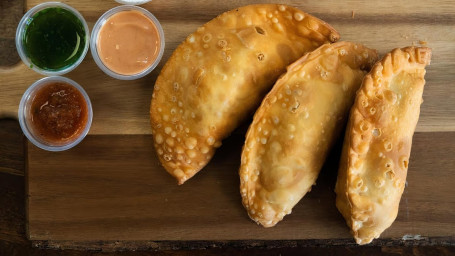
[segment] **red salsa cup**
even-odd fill
[[[83,140],[90,128],[93,116],[92,106],[89,98],[87,94],[81,86],[72,80],[64,77],[54,76],[56,77],[49,77],[38,80],[27,89],[21,100],[18,113],[19,122],[22,129],[27,138],[35,145],[43,149],[50,151],[62,151],[73,147]]]

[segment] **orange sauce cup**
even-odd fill
[[[107,74],[115,78],[125,80],[133,80],[144,76],[151,72],[159,63],[163,55],[165,43],[163,30],[159,22],[152,13],[140,7],[129,5],[124,5],[109,10],[100,17],[94,26],[91,38],[91,51],[95,61],[100,68]]]

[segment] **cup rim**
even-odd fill
[[[114,78],[121,80],[134,80],[145,76],[151,72],[157,67],[161,60],[163,56],[165,45],[165,38],[163,29],[160,23],[156,17],[150,12],[144,8],[133,5],[123,5],[112,8],[104,13],[97,21],[93,27],[91,35],[90,44],[90,48],[92,56],[95,62],[100,69],[106,74]],[[160,37],[160,49],[158,55],[153,63],[149,67],[142,71],[136,74],[130,75],[126,75],[120,74],[111,70],[104,64],[99,56],[97,48],[98,34],[102,27],[105,23],[108,18],[117,13],[124,11],[129,11],[134,10],[139,11],[148,17],[152,22],[155,26],[157,30]]]
[[[137,0],[133,2],[129,1],[121,0],[114,0],[117,2],[121,4],[130,5],[141,5],[149,2],[152,0]]]
[[[60,76],[52,76],[43,78],[36,81],[25,91],[22,97],[19,105],[18,114],[18,118],[20,126],[24,134],[30,142],[31,142],[36,146],[42,149],[49,151],[63,151],[71,148],[75,146],[81,142],[85,137],[88,133],[91,127],[93,116],[93,111],[90,99],[88,95],[84,89],[76,82],[68,78]],[[69,142],[69,143],[61,145],[49,145],[44,143],[39,139],[35,136],[27,124],[27,104],[31,98],[33,92],[50,83],[51,82],[62,82],[71,85],[81,93],[87,105],[88,116],[87,117],[87,122],[84,129],[76,139]]]
[[[74,8],[64,3],[58,2],[47,2],[36,5],[32,8],[26,12],[20,21],[16,30],[16,34],[15,38],[16,48],[21,59],[24,63],[28,67],[38,73],[48,76],[57,76],[62,75],[68,73],[76,68],[83,60],[88,52],[90,40],[90,32],[86,21],[84,17]],[[30,61],[25,52],[22,42],[23,35],[25,31],[25,26],[29,23],[31,18],[38,12],[51,7],[58,7],[63,8],[69,11],[75,15],[81,22],[84,28],[85,32],[85,44],[84,49],[78,60],[71,65],[63,69],[54,71],[50,70],[43,69],[39,67]]]

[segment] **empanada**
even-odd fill
[[[283,5],[265,4],[241,7],[222,14],[201,27],[187,38],[174,52],[163,68],[155,84],[150,110],[152,131],[156,151],[162,164],[169,173],[178,179],[179,184],[183,183],[206,165],[223,139],[229,135],[259,104],[265,94],[284,70],[286,66],[308,52],[327,42],[335,42],[340,35],[330,26],[324,22],[295,8]]]
[[[327,44],[306,55],[287,68],[287,73],[278,80],[257,111],[247,133],[241,159],[240,176],[240,188],[243,203],[251,219],[267,228],[273,226],[287,214],[310,189],[315,182],[329,150],[344,127],[349,110],[354,100],[355,93],[360,86],[363,78],[377,59],[377,52],[361,45],[349,42],[339,42],[334,44]]]
[[[346,132],[335,191],[337,195],[336,202],[337,207],[344,217],[358,244],[364,244],[369,243],[391,225],[397,216],[400,200],[405,184],[413,134],[418,120],[424,85],[425,66],[430,64],[431,49],[423,47],[409,47],[401,49],[396,49],[389,53],[379,62],[375,64],[370,73],[366,75],[352,108]]]

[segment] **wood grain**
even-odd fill
[[[72,244],[93,245],[93,241],[132,240],[169,241],[167,245],[196,241],[258,241],[279,240],[328,242],[345,244],[351,239],[343,220],[335,208],[333,188],[339,152],[328,160],[316,187],[280,225],[272,229],[263,229],[250,221],[240,203],[238,169],[240,152],[246,125],[238,130],[224,144],[208,167],[185,186],[176,186],[174,181],[158,164],[151,142],[148,111],[154,82],[166,60],[181,41],[198,27],[223,12],[245,4],[273,1],[169,1],[154,1],[142,6],[154,13],[163,25],[166,38],[166,48],[163,60],[154,72],[142,79],[131,81],[121,81],[110,78],[97,68],[89,52],[81,65],[67,76],[81,84],[89,94],[94,108],[94,118],[90,135],[77,147],[65,152],[53,153],[43,151],[27,144],[28,232],[29,238],[55,248],[65,243]],[[455,81],[455,32],[453,28],[455,21],[455,7],[451,1],[386,1],[373,3],[353,0],[341,2],[323,0],[310,2],[290,1],[285,2],[327,21],[339,31],[343,40],[355,41],[377,49],[381,55],[395,48],[415,44],[422,40],[433,49],[433,60],[426,77],[427,82],[420,120],[417,129],[408,178],[409,186],[405,191],[397,221],[376,243],[401,240],[404,235],[420,235],[424,238],[415,242],[442,241],[437,243],[454,243],[455,218],[452,212],[454,208],[454,189],[450,182],[454,174],[455,88],[449,85]],[[42,76],[30,70],[21,63],[14,66],[0,69],[0,117],[15,117],[20,98],[27,87]],[[73,6],[83,14],[91,28],[101,14],[118,4],[113,1],[69,0],[64,2]],[[26,10],[43,1],[29,0],[26,4]]]
[[[157,255],[188,255],[187,251],[174,250],[205,249],[192,254],[219,255],[243,254],[248,255],[280,254],[295,255],[309,254],[318,255],[421,255],[454,255],[455,236],[446,230],[453,229],[453,190],[449,181],[453,178],[453,156],[454,133],[420,133],[416,135],[410,167],[409,185],[402,200],[408,199],[409,217],[402,205],[397,221],[391,229],[392,235],[400,228],[412,235],[421,232],[423,237],[419,240],[403,241],[401,234],[396,235],[396,239],[384,238],[375,241],[374,246],[354,247],[352,238],[289,240],[202,240],[134,241],[69,240],[37,240],[32,245],[25,237],[23,200],[30,196],[31,202],[35,202],[35,193],[47,202],[37,214],[42,224],[49,222],[54,231],[64,230],[68,222],[74,233],[88,233],[83,228],[90,224],[78,219],[71,221],[60,215],[77,207],[69,205],[53,205],[58,195],[77,198],[70,190],[56,191],[51,180],[56,181],[54,171],[68,170],[87,175],[89,171],[101,179],[88,184],[99,189],[123,188],[130,190],[136,186],[127,180],[130,186],[113,184],[111,179],[100,173],[104,170],[109,175],[116,164],[103,165],[102,160],[107,159],[117,161],[115,155],[98,159],[95,154],[106,155],[113,149],[108,146],[96,147],[100,152],[93,151],[89,143],[114,142],[139,143],[140,147],[115,151],[121,154],[138,154],[141,161],[150,165],[145,154],[153,154],[142,140],[150,140],[149,136],[97,136],[101,134],[148,134],[148,120],[143,111],[147,111],[152,88],[157,72],[144,79],[130,83],[111,80],[96,67],[89,53],[81,66],[68,75],[86,87],[95,105],[95,123],[88,140],[83,142],[85,153],[78,149],[75,157],[86,156],[91,160],[81,163],[67,154],[65,162],[57,163],[64,154],[47,155],[41,167],[35,170],[36,163],[33,159],[45,153],[29,145],[31,155],[27,158],[32,164],[29,170],[38,178],[32,195],[24,195],[24,152],[22,148],[23,137],[17,124],[10,120],[0,120],[0,255],[149,255],[150,251]],[[283,1],[332,23],[341,33],[342,39],[363,42],[383,53],[397,46],[405,46],[424,39],[435,52],[432,65],[427,76],[427,85],[422,113],[426,121],[417,128],[421,131],[453,131],[454,103],[454,92],[450,85],[454,82],[453,30],[455,6],[452,1],[346,1],[342,3],[324,0],[320,1]],[[179,43],[197,27],[222,12],[244,4],[270,1],[184,1],[185,8],[175,8],[182,5],[182,1],[173,0],[169,1],[154,1],[144,6],[155,14],[165,26],[167,48],[163,60],[167,58]],[[8,116],[15,117],[21,95],[29,85],[41,76],[19,64],[8,68],[0,67],[0,118]],[[15,64],[18,59],[14,46],[14,32],[23,8],[22,1],[0,0],[0,66]],[[326,166],[320,183],[295,212],[302,218],[308,216],[305,206],[318,207],[320,199],[334,200],[329,187],[335,182],[329,177],[331,168]],[[87,19],[91,28],[98,17],[106,10],[117,5],[113,0],[95,1],[82,0],[78,1],[63,1],[79,9]],[[125,222],[126,217],[118,217],[117,209],[125,211],[121,208],[108,208],[106,216],[90,215],[97,205],[84,215],[96,224],[95,217],[110,219],[113,224]],[[235,197],[241,198],[234,187],[225,190],[222,202],[237,203]],[[129,166],[121,165],[121,172],[130,173],[139,163],[132,158],[126,159],[124,155],[117,160],[133,164]],[[73,182],[62,180],[72,189],[81,191],[85,186],[86,176]],[[211,198],[205,193],[190,199],[194,205],[185,204],[190,208],[196,206],[205,210],[214,210],[207,206],[201,207],[199,199]],[[162,194],[173,193],[172,189],[179,191],[172,181],[163,176],[166,186],[158,184],[157,188],[165,187]],[[237,137],[226,143],[238,154],[240,139],[245,127],[237,132]],[[235,184],[234,174],[230,172],[226,180],[217,181],[224,185]],[[334,216],[333,209],[327,205],[317,211],[329,210],[322,213],[325,218]],[[203,179],[212,182],[202,173],[193,183],[204,188],[207,183],[196,180]],[[102,199],[112,198],[126,200],[118,190]],[[421,166],[416,169],[428,174],[415,176],[414,158]],[[240,209],[234,208],[235,214],[228,221],[241,217]],[[42,1],[27,1],[27,10]],[[299,220],[300,230],[305,230],[308,221]],[[202,229],[219,228],[218,223],[207,225]],[[38,173],[49,165],[53,166],[41,175]],[[91,194],[91,200],[101,200],[96,194]],[[220,155],[214,161],[223,162],[224,156]],[[139,187],[151,187],[144,180]],[[139,202],[153,202],[153,199],[143,199]],[[248,225],[256,226],[243,216]],[[193,192],[198,193],[202,188],[193,188]],[[340,229],[343,224],[337,222],[336,229]],[[437,88],[427,92],[434,83]],[[148,194],[153,189],[141,189]],[[125,144],[113,143],[120,148]],[[147,151],[137,153],[142,147]],[[82,223],[81,229],[73,229]],[[215,173],[222,171],[213,167]],[[436,230],[442,226],[441,234]],[[81,193],[86,196],[93,192]],[[129,233],[129,229],[119,231]],[[422,200],[416,197],[424,195]],[[176,233],[182,232],[178,227]],[[43,186],[37,184],[44,181]]]
[[[353,245],[353,239],[309,240],[266,240],[194,241],[99,241],[56,241],[42,240],[29,242],[26,238],[25,225],[25,213],[24,204],[25,200],[24,177],[25,161],[23,144],[24,140],[17,121],[9,119],[0,119],[0,185],[0,255],[30,255],[34,256],[55,255],[75,255],[79,256],[86,255],[116,255],[149,255],[153,250],[153,255],[211,255],[300,255],[395,255],[454,255],[455,251],[453,240],[447,237],[434,237],[411,241],[381,239],[375,241],[373,246],[361,247]]]
[[[15,45],[15,37],[16,27],[21,17],[24,7],[24,1],[8,1],[4,0],[0,2],[0,66],[11,66],[20,61],[20,58],[16,50]]]
[[[342,217],[335,208],[335,195],[333,191],[339,156],[339,145],[328,160],[313,190],[295,207],[293,212],[274,228],[265,229],[250,221],[241,205],[238,174],[239,156],[243,140],[241,135],[231,136],[210,164],[197,176],[183,186],[176,186],[174,181],[159,165],[152,148],[152,139],[150,135],[108,135],[104,136],[89,136],[78,147],[57,154],[41,150],[29,144],[28,149],[28,217],[29,239],[34,240],[66,240],[77,241],[104,240],[137,240],[168,241],[209,240],[213,241],[234,240],[266,240],[343,239],[348,242],[351,237]],[[421,241],[433,237],[455,237],[455,187],[451,185],[455,172],[455,160],[452,155],[455,150],[455,132],[442,133],[417,133],[415,136],[408,177],[408,185],[402,198],[398,217],[393,226],[384,232],[380,239],[401,239],[406,235],[420,235]]]
[[[378,49],[379,53],[383,54],[395,48],[419,43],[420,39],[427,42],[427,46],[433,48],[433,59],[426,76],[427,84],[423,96],[425,100],[417,130],[421,132],[442,131],[455,131],[455,87],[449,85],[455,82],[455,31],[453,27],[455,23],[455,6],[452,1],[384,1],[380,2],[348,1],[332,1],[325,0],[308,2],[294,1],[282,1],[327,21],[340,32],[342,39],[363,43],[367,46]],[[270,0],[262,1],[189,1],[182,3],[176,0],[168,1],[153,1],[142,6],[157,16],[163,26],[166,38],[166,47],[163,59],[158,68],[145,78],[133,81],[121,81],[110,78],[98,69],[89,53],[81,65],[67,76],[80,83],[87,91],[94,105],[94,119],[90,134],[150,134],[148,111],[154,82],[162,66],[179,43],[199,26],[225,11],[246,4],[274,2]],[[19,63],[16,67],[0,68],[0,84],[2,88],[0,96],[0,117],[16,117],[19,101],[25,89],[41,76]],[[86,19],[91,29],[101,14],[118,4],[111,0],[97,1],[81,0],[79,1],[64,1],[79,10]],[[37,0],[29,0],[26,5],[28,9],[41,2]]]

